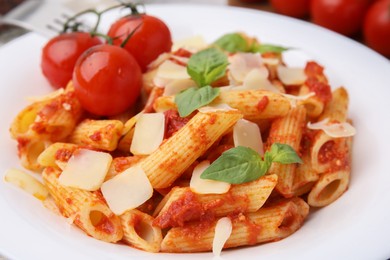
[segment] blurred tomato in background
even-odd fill
[[[299,18],[303,18],[308,16],[309,15],[310,7],[310,0],[270,0],[270,5],[274,8],[276,12],[289,16]]]
[[[375,50],[385,56],[390,57],[390,0],[381,0],[375,2],[369,9],[365,17],[363,29],[363,33],[365,41],[367,45]]]
[[[372,1],[370,0],[312,0],[311,5],[311,13],[312,21],[317,24],[334,31],[347,36],[352,36],[357,33],[358,33],[363,23],[364,18],[367,10]]]

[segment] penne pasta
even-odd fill
[[[91,236],[107,242],[116,242],[122,239],[123,235],[123,231],[119,217],[115,216],[108,207],[99,192],[90,192],[75,188],[66,187],[59,184],[58,179],[61,173],[58,169],[51,167],[46,167],[42,174],[43,180],[61,213],[65,218],[72,218],[75,225]]]
[[[277,175],[268,175],[248,183],[232,186],[228,192],[224,194],[199,194],[192,192],[189,187],[179,187],[173,188],[169,194],[165,198],[156,208],[154,225],[158,226],[162,228],[177,226],[183,226],[185,222],[197,220],[201,219],[206,216],[211,215],[218,217],[236,213],[254,212],[261,208],[273,190],[277,182]],[[181,207],[183,208],[179,213],[176,209]]]
[[[75,128],[74,132],[70,135],[69,140],[72,143],[95,149],[107,151],[112,151],[116,149],[118,144],[119,138],[121,137],[123,128],[124,127],[122,122],[118,120],[97,120],[85,119]]]
[[[309,211],[309,207],[301,198],[295,198],[281,201],[276,205],[261,209],[253,213],[241,214],[231,217],[233,226],[231,235],[223,247],[228,248],[274,241],[277,241],[290,235],[300,228]],[[212,247],[212,243],[214,235],[214,230],[217,220],[204,220],[206,221],[192,223],[184,227],[177,227],[170,229],[164,238],[161,245],[161,251],[178,253],[185,252],[195,252],[210,251]]]
[[[244,118],[251,120],[274,118],[284,116],[289,112],[290,106],[289,100],[280,94],[262,90],[237,90],[233,91],[221,91],[220,95],[214,100],[212,104],[227,104],[233,108],[238,109],[243,114]],[[175,108],[174,97],[170,96],[161,97],[156,100],[154,104],[154,109],[158,112],[160,112]]]
[[[123,237],[123,241],[133,247],[149,252],[155,253],[160,251],[160,247],[162,240],[162,234],[161,229],[153,225],[153,217],[136,209],[128,211],[120,216],[121,221],[123,228],[124,233]]]
[[[154,188],[164,188],[168,187],[201,155],[239,119],[243,116],[236,110],[222,112],[198,113],[182,128],[171,137],[164,142],[157,150],[140,162],[140,165],[148,177],[151,183]]]
[[[306,109],[302,106],[298,106],[292,109],[291,109],[289,113],[284,117],[277,119],[272,123],[268,139],[268,145],[270,146],[274,143],[281,143],[290,145],[295,151],[299,151],[303,128],[305,123],[306,115]],[[284,164],[274,163],[269,171],[271,173],[278,174],[278,183],[276,186],[276,190],[284,196],[287,197],[293,197],[293,183],[296,169],[297,165],[293,164],[289,164],[285,165]]]

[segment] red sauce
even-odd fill
[[[332,171],[343,169],[347,169],[350,165],[349,164],[349,158],[348,154],[347,147],[345,147],[344,143],[341,138],[340,140],[334,140],[326,142],[320,149],[319,152],[318,157],[318,161],[322,164],[330,163],[332,165],[331,166],[329,170]]]
[[[319,80],[315,77],[308,77],[306,81],[305,80],[305,85],[307,85],[310,91],[310,92],[314,92],[317,97],[323,102],[325,103],[329,102],[332,98],[331,88],[330,88],[329,84],[323,82]]]
[[[17,144],[18,154],[19,158],[20,157],[22,152],[26,147],[29,144],[30,140],[29,138],[19,137],[17,139],[18,146]]]
[[[181,48],[180,48],[174,52],[173,51],[173,55],[182,57],[189,58],[192,56],[192,53],[189,51],[185,49]]]
[[[91,136],[90,134],[89,138],[93,141],[98,142],[102,140],[102,133],[99,131],[94,132]]]
[[[187,117],[185,118],[180,117],[177,111],[177,110],[172,109],[164,112],[165,118],[165,138],[169,138],[170,137],[185,125],[189,120]]]
[[[69,160],[73,153],[74,149],[72,150],[67,149],[63,148],[65,149],[60,149],[56,151],[55,155],[55,159],[63,162],[67,162]]]
[[[188,191],[179,199],[175,201],[169,206],[168,210],[159,216],[153,221],[153,225],[163,228],[178,226],[184,226],[184,222],[196,219],[200,219],[201,215],[205,213],[201,203],[198,200],[195,194],[190,191]]]
[[[110,220],[109,218],[104,215],[103,215],[99,222],[95,225],[95,228],[100,231],[107,234],[114,234],[115,230],[115,228],[113,224]]]
[[[71,198],[67,198],[65,199],[67,203],[67,204],[71,205],[73,202]]]
[[[324,68],[315,62],[311,61],[308,61],[306,65],[304,70],[305,74],[309,77],[314,77],[318,75],[323,75],[323,72]]]
[[[258,102],[257,107],[258,111],[260,112],[264,111],[267,106],[269,102],[269,98],[267,96],[263,96],[261,100]]]

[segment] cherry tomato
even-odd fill
[[[359,31],[361,27],[363,22],[364,16],[369,6],[372,1],[368,0],[312,0],[311,5],[311,13],[313,22],[317,24],[347,36],[351,36],[355,34]]]
[[[114,115],[123,112],[134,104],[139,96],[142,82],[142,75],[141,70],[137,62],[132,55],[122,48],[118,46],[104,44],[90,48],[80,56],[76,63],[73,75],[73,81],[76,95],[85,109],[90,112],[97,115],[104,116]]]
[[[72,77],[73,70],[76,62],[79,57],[83,52],[91,47],[102,43],[100,39],[96,37],[91,37],[89,33],[81,32],[74,32],[70,33],[63,33],[51,39],[43,48],[41,59],[41,68],[44,75],[52,86],[56,88],[65,87]]]
[[[272,6],[275,10],[276,12],[289,16],[298,18],[302,18],[308,15],[310,10],[310,0],[293,0],[295,1],[287,0],[271,0],[270,2]]]
[[[141,66],[142,71],[146,71],[147,65],[158,57],[161,53],[170,51],[172,44],[171,34],[169,29],[165,23],[159,19],[149,15],[144,14],[140,15],[132,15],[126,16],[116,21],[110,28],[108,34],[110,37],[114,38],[114,45],[120,45],[127,38],[129,34],[134,33],[125,45],[125,49],[129,51],[135,58]]]
[[[390,0],[381,0],[374,3],[369,9],[365,18],[364,23],[363,31],[366,44],[381,54],[390,58]]]

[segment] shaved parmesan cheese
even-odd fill
[[[5,181],[14,185],[22,189],[28,193],[32,195],[38,199],[43,201],[48,197],[49,193],[45,186],[39,181],[27,173],[23,171],[16,169],[9,169],[8,171],[7,169],[4,179]]]
[[[230,63],[228,67],[229,71],[229,78],[231,82],[232,85],[236,85],[239,84],[243,82],[246,76],[251,70],[256,68],[259,69],[263,66],[262,60],[260,55],[259,54],[247,53],[236,53],[236,54],[230,57],[229,58],[229,63]]]
[[[315,96],[315,93],[313,92],[311,92],[305,95],[299,96],[298,96],[287,94],[281,94],[285,97],[289,99],[291,107],[294,108],[296,107],[298,101],[303,101],[313,96]]]
[[[237,110],[224,103],[220,103],[220,104],[211,105],[202,107],[198,109],[199,112],[204,113],[211,113],[219,111],[224,111]]]
[[[187,68],[176,63],[170,60],[165,60],[158,68],[155,76],[153,80],[153,83],[157,86],[164,86],[173,80],[180,79],[189,79],[190,77],[187,72]]]
[[[159,66],[164,62],[167,60],[171,57],[171,53],[165,53],[167,52],[160,54],[155,60],[148,64],[150,65],[146,66],[150,69],[155,68]]]
[[[131,153],[138,155],[146,155],[150,154],[156,150],[160,145],[163,140],[165,131],[165,117],[163,113],[146,113],[141,115],[140,115],[136,123],[133,137],[130,149]]]
[[[205,170],[209,167],[210,163],[209,161],[204,161],[200,163],[194,168],[190,182],[190,187],[193,192],[200,194],[221,194],[225,193],[229,191],[231,185],[229,183],[218,181],[205,179],[201,179],[200,176]]]
[[[189,59],[189,58],[178,56],[171,53],[162,53],[153,61],[147,66],[149,70],[150,69],[156,68],[159,66],[167,60],[169,59],[173,59],[185,64],[187,64]]]
[[[233,138],[235,147],[240,146],[251,148],[261,155],[265,154],[264,153],[263,143],[261,135],[260,129],[257,124],[251,122],[244,119],[239,119],[236,123],[233,128]]]
[[[192,52],[196,52],[201,49],[206,48],[208,45],[205,41],[203,37],[199,35],[198,35],[187,38],[183,39],[182,39],[173,43],[172,50],[173,52],[181,48],[183,48]]]
[[[263,63],[271,66],[275,66],[279,64],[280,62],[281,61],[277,58],[265,58],[263,57],[262,59]]]
[[[307,126],[309,129],[316,130],[321,130],[325,132],[328,136],[335,138],[347,137],[354,136],[356,133],[356,129],[350,124],[346,122],[340,123],[329,123],[329,118],[327,118],[319,122],[315,123],[313,123],[309,122]]]
[[[282,83],[286,85],[299,85],[304,83],[306,79],[306,75],[303,68],[289,67],[282,66],[278,66],[277,69],[277,74]]]
[[[246,76],[243,83],[243,88],[246,89],[262,89],[278,93],[279,92],[280,92],[268,79],[268,71],[265,67],[261,67],[263,68],[252,69]]]
[[[229,238],[232,232],[232,223],[229,217],[224,217],[218,220],[215,228],[215,232],[213,242],[213,254],[216,256],[220,256],[222,249],[226,242]]]
[[[187,64],[189,60],[189,58],[175,55],[172,55],[171,58],[175,60],[184,64]]]
[[[128,169],[102,184],[101,189],[103,195],[109,207],[116,215],[122,215],[125,211],[136,208],[152,197],[153,192],[153,188],[150,182],[142,168],[138,165],[128,168]]]
[[[59,178],[59,183],[63,185],[90,191],[95,191],[99,189],[104,180],[109,168],[112,161],[112,157],[110,154],[86,149],[79,149],[74,152],[72,156],[69,160]]]
[[[197,86],[195,82],[193,80],[189,79],[177,79],[179,80],[175,80],[167,84],[164,89],[163,96],[172,96],[177,94],[184,90],[189,89],[187,88],[195,87]]]
[[[33,102],[38,102],[52,99],[61,95],[65,92],[63,88],[61,88],[57,90],[48,94],[49,95],[39,96],[31,96],[26,98],[28,101]]]

